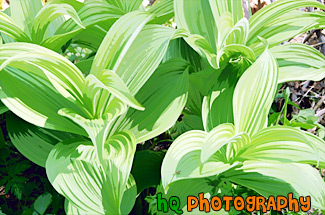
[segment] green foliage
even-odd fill
[[[325,142],[316,136],[299,129],[323,128],[311,108],[303,110],[287,119],[287,105],[295,105],[290,100],[290,92],[287,88],[282,94],[285,103],[280,112],[269,112],[278,90],[278,84],[293,80],[320,80],[325,77],[325,57],[312,48],[301,44],[277,45],[305,31],[324,27],[324,12],[307,12],[295,10],[304,7],[317,7],[325,10],[325,6],[314,0],[280,0],[260,10],[248,20],[244,18],[242,1],[224,0],[189,1],[185,0],[161,0],[146,8],[142,6],[142,0],[98,0],[81,2],[77,1],[51,0],[43,6],[41,1],[21,0],[12,0],[10,8],[4,12],[0,12],[0,29],[2,41],[0,48],[0,114],[6,113],[8,134],[14,146],[31,161],[46,168],[46,174],[54,189],[65,198],[64,208],[67,214],[125,214],[134,213],[140,203],[149,202],[149,213],[156,214],[154,192],[162,192],[165,198],[177,195],[182,201],[181,208],[186,209],[186,196],[203,192],[208,197],[214,195],[285,195],[292,191],[296,197],[311,195],[313,207],[325,210],[325,182],[312,165],[325,169]],[[0,187],[5,186],[5,193],[14,195],[19,201],[28,198],[25,184],[31,180],[23,174],[31,167],[31,162],[17,160],[6,146],[7,140],[1,131],[0,171],[5,172],[0,181]],[[30,205],[19,208],[26,214],[61,213],[55,206],[62,202],[56,193],[43,189]],[[138,143],[153,144],[150,148],[157,150],[163,136],[173,142],[166,153],[137,149]],[[178,29],[171,28],[173,15]],[[229,214],[237,214],[233,207]]]

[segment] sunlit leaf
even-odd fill
[[[128,183],[129,178],[134,180],[130,174],[131,166],[135,149],[134,138],[132,134],[128,132],[122,132],[112,137],[110,137],[105,145],[106,153],[105,160],[108,164],[103,166],[99,163],[94,147],[90,142],[79,140],[70,140],[64,141],[54,147],[50,154],[46,164],[47,174],[49,179],[56,190],[67,198],[69,202],[82,211],[94,214],[102,214],[111,213],[120,214],[122,210],[127,215],[135,202],[130,201],[122,203],[122,199],[127,190],[132,189],[134,183]],[[135,200],[136,191],[132,190],[128,195],[132,193]]]
[[[270,50],[272,54],[276,59],[279,65],[279,83],[302,80],[308,80],[319,81],[325,77],[325,57],[320,52],[313,48],[303,44],[299,44],[292,43],[288,44],[274,47]]]
[[[188,62],[180,59],[173,59],[162,64],[155,72],[135,96],[135,97],[145,108],[144,112],[132,109],[129,109],[127,113],[123,116],[119,117],[115,123],[114,121],[114,126],[110,133],[121,130],[129,130],[133,132],[138,143],[147,140],[156,136],[170,128],[175,122],[181,113],[185,105],[187,99],[188,85]]]
[[[255,134],[259,130],[267,126],[267,117],[276,92],[278,79],[278,66],[275,60],[268,50],[266,49],[262,55],[248,68],[240,78],[235,88],[233,100],[234,119],[236,132],[241,132],[243,131],[251,135]]]

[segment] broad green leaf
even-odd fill
[[[123,16],[111,27],[98,50],[93,62],[91,73],[100,79],[101,78],[101,74],[105,69],[109,69],[115,72],[117,71],[117,67],[121,62],[130,47],[144,26],[150,19],[151,15],[145,12],[138,11],[136,12],[132,12]],[[116,38],[120,38],[117,40]]]
[[[174,29],[163,26],[157,25],[146,25],[142,30],[134,41],[128,49],[123,59],[114,65],[113,71],[115,71],[127,85],[130,90],[131,94],[136,94],[147,81],[158,67],[166,52],[170,41],[171,40],[179,36],[177,31],[174,30]]]
[[[78,68],[81,72],[82,71],[83,74],[89,74],[92,64],[93,60],[93,57],[87,59],[86,60],[80,61],[74,64],[78,67]]]
[[[267,127],[267,117],[276,92],[278,79],[278,66],[276,61],[266,48],[264,52],[244,73],[240,78],[236,86],[234,93],[233,100],[234,122],[236,130],[236,133],[241,132],[245,132],[250,135],[253,135],[261,129]]]
[[[122,113],[125,112],[126,108],[122,107],[123,108],[118,108],[118,110],[117,111],[112,113],[112,115],[107,114],[102,117],[104,118],[92,119],[88,119],[78,114],[72,110],[67,108],[60,109],[58,113],[63,116],[66,117],[74,122],[84,129],[87,133],[93,144],[94,144],[96,153],[100,162],[103,163],[104,161],[104,149],[106,140],[108,136],[108,132],[113,120]],[[111,111],[115,111],[114,109]]]
[[[218,32],[217,28],[211,8],[209,1],[198,1],[178,0],[174,0],[175,20],[178,28],[183,28],[187,30],[191,34],[196,34],[201,36],[206,39],[207,43],[212,49],[212,53],[216,53]]]
[[[101,1],[95,0],[91,1],[87,1],[84,5],[78,12],[79,17],[83,25],[87,28],[98,23],[102,23],[111,22],[117,19],[125,13],[118,8],[114,6]],[[63,46],[67,42],[72,38],[83,30],[77,23],[70,19],[58,28],[54,35],[50,37],[43,41],[41,45],[48,48],[53,50],[57,50]]]
[[[198,175],[200,174],[200,157],[202,144],[206,136],[206,132],[202,131],[197,131],[193,130],[183,134],[175,140],[168,150],[163,161],[161,169],[162,179],[162,184],[165,190],[168,190],[168,186],[173,182],[178,180],[185,179],[191,176]]]
[[[46,31],[51,22],[52,21],[61,16],[65,15],[70,16],[73,21],[82,28],[84,28],[78,15],[74,8],[70,5],[68,4],[64,4],[60,3],[62,4],[46,4],[38,13],[34,19],[32,25],[33,23],[32,38],[34,43],[40,43],[43,41],[45,34]]]
[[[214,16],[215,22],[218,23],[220,22],[220,18],[223,14],[228,13],[230,13],[233,20],[231,21],[234,23],[236,23],[244,17],[243,10],[243,5],[242,1],[224,0],[209,0],[210,6],[211,4],[211,9]]]
[[[207,88],[209,91],[203,99],[202,106],[202,114],[203,124],[206,131],[210,131],[217,126],[223,123],[234,123],[233,112],[233,96],[236,84],[240,76],[251,64],[250,60],[241,57],[239,53],[235,53],[233,62],[227,63],[225,68],[215,71],[215,74],[208,76],[209,81],[207,83],[214,83],[211,87]],[[227,56],[225,53],[225,58],[229,59],[231,55]],[[202,86],[204,87],[206,83],[204,81]],[[229,49],[229,54],[231,54],[231,49]],[[233,46],[236,47],[237,45]]]
[[[210,158],[201,156],[210,156],[205,150],[202,155],[202,148],[205,145],[213,144],[216,139],[221,138],[215,132],[207,133],[203,131],[197,131],[193,130],[183,134],[176,139],[168,150],[162,164],[161,173],[162,171],[162,184],[166,190],[174,183],[181,180],[191,178],[202,178],[219,174],[226,171],[232,167],[237,165],[237,163],[233,164],[233,165],[225,163],[213,156]],[[227,143],[225,139],[230,138],[231,134],[229,135],[226,130],[224,134],[224,140],[221,142],[219,148],[223,145]],[[204,141],[213,141],[206,144]],[[218,150],[217,143],[214,148]],[[202,164],[202,160],[206,160],[206,162]]]
[[[264,48],[262,43],[258,40],[258,36],[268,39],[271,48],[272,47],[297,35],[308,30],[320,28],[323,22],[324,14],[319,12],[313,13],[298,11],[294,11],[297,9],[307,7],[317,7],[325,10],[325,6],[315,0],[281,0],[273,3],[263,8],[251,17],[249,21],[250,25],[250,31],[248,40],[247,44],[258,54],[262,52]]]
[[[221,15],[221,16],[217,18],[216,22],[218,30],[218,38],[217,49],[217,53],[222,47],[222,45],[225,45],[225,42],[224,42],[231,31],[233,29],[234,25],[233,21],[232,14],[228,12],[226,12]]]
[[[87,215],[87,212],[83,211],[75,206],[66,199],[65,198],[64,207],[65,213],[68,215]]]
[[[123,195],[120,210],[121,208],[121,214],[129,214],[131,211],[136,201],[137,195],[138,194],[137,189],[137,185],[135,180],[132,174],[130,174],[126,186],[126,188]]]
[[[67,133],[41,128],[30,124],[24,121],[13,114],[9,112],[6,116],[7,126],[8,132],[10,139],[14,145],[18,150],[21,153],[30,160],[40,166],[45,167],[45,163],[48,156],[53,147],[58,143],[66,139],[69,139],[73,137],[72,135]]]
[[[8,43],[10,44],[5,44],[0,47],[0,61],[1,65],[0,70],[7,66],[11,66],[36,75],[42,77],[47,77],[51,82],[56,89],[66,98],[76,101],[81,101],[81,88],[84,83],[84,76],[75,65],[68,60],[62,56],[52,51],[37,45],[30,44],[26,43]]]
[[[252,137],[251,144],[245,148],[240,154],[238,160],[244,159],[245,160],[250,160],[254,159],[261,160],[273,160],[285,163],[293,163],[291,162],[304,163],[323,166],[324,167],[325,162],[324,157],[325,159],[325,143],[323,142],[315,136],[310,139],[300,130],[295,129],[290,127],[274,126],[262,130],[257,134]]]
[[[174,29],[156,25],[150,25],[143,27],[149,20],[151,16],[148,13],[139,11],[130,13],[124,16],[115,23],[109,31],[103,41],[96,55],[92,66],[91,73],[100,79],[100,74],[104,71],[100,69],[108,69],[113,71],[120,76],[129,88],[131,93],[134,94],[141,88],[158,66],[166,52],[170,40],[174,37],[176,33]],[[120,39],[116,40],[117,34]],[[131,18],[132,22],[128,22]]]
[[[117,7],[126,12],[130,12],[136,10],[138,10],[142,2],[142,0],[104,0],[107,2]]]
[[[166,62],[160,66],[135,96],[136,99],[146,108],[145,111],[140,111],[132,109],[129,109],[127,113],[116,120],[113,125],[113,129],[110,132],[111,134],[120,130],[129,130],[134,134],[138,143],[154,137],[162,133],[171,127],[172,127],[181,113],[185,105],[187,99],[188,85],[188,62],[180,59],[174,59]]]
[[[52,85],[47,79],[46,77],[40,77],[25,71],[7,67],[6,69],[0,72],[0,85],[2,88],[0,95],[2,102],[14,113],[21,118],[35,125],[47,128],[79,134],[84,134],[84,131],[72,122],[59,115],[58,112],[62,107],[76,108],[74,104],[62,96]]]
[[[33,21],[38,12],[41,10],[42,6],[42,2],[37,0],[14,0],[10,2],[10,11],[11,17],[20,29],[24,31],[27,35],[31,35],[32,29]]]
[[[249,24],[247,19],[246,18],[242,18],[244,19],[239,20],[233,27],[225,37],[222,43],[221,47],[223,47],[226,45],[236,44],[245,45],[248,37],[249,29]]]
[[[218,72],[219,71],[212,68],[208,68],[206,69],[195,73],[191,73],[189,77],[190,84],[189,87],[189,95],[188,100],[186,106],[190,111],[192,113],[196,115],[201,117],[202,115],[202,104],[204,96],[207,96],[210,90],[215,85],[217,81],[219,76]]]
[[[1,33],[2,33],[17,41],[30,42],[31,42],[31,40],[27,34],[17,26],[11,18],[11,17],[2,12],[0,12],[0,21]]]
[[[46,210],[52,202],[52,195],[50,193],[46,192],[47,193],[44,193],[37,198],[34,203],[33,206],[35,210],[36,211],[41,215],[43,215],[44,214]]]
[[[100,26],[99,25],[95,25],[93,26],[87,27],[86,29],[81,31],[80,33],[73,37],[72,43],[77,44],[81,47],[87,48],[90,49],[95,52],[97,51],[102,41],[106,35],[107,33],[107,31]]]
[[[311,206],[316,208],[323,209],[325,208],[325,185],[324,181],[321,177],[319,172],[308,164],[278,163],[255,161],[245,161],[242,167],[235,169],[229,171],[223,175],[231,182],[242,185],[254,190],[264,196],[267,197],[271,195],[276,196],[282,195],[285,196],[292,192],[296,198],[300,196],[311,196]]]
[[[105,70],[102,74],[101,76],[101,80],[99,80],[94,76],[91,74],[87,76],[86,81],[87,83],[88,81],[88,85],[93,84],[97,85],[101,88],[108,90],[114,96],[122,101],[129,106],[139,110],[144,110],[144,108],[139,103],[133,96],[121,78],[115,73],[109,70]]]
[[[231,124],[222,124],[216,127],[208,133],[201,147],[201,153],[200,158],[201,156],[201,162],[204,163],[209,160],[210,157],[214,154],[221,148],[228,143],[228,142],[235,134],[235,129],[233,125]]]
[[[77,11],[82,8],[85,3],[83,1],[73,0],[65,1],[67,0],[49,0],[51,1],[47,1],[45,5],[56,4],[69,4],[71,6]]]
[[[231,98],[232,98],[234,91],[234,86],[229,85],[232,80],[235,84],[238,79],[235,77],[229,77],[225,76],[228,71],[225,71],[220,77],[221,81],[218,85],[213,87],[208,95],[204,97],[202,105],[202,119],[205,132],[206,131],[210,131],[217,126],[223,123],[234,123],[232,108],[233,103]],[[235,76],[237,74],[231,73]]]
[[[108,139],[105,145],[106,154],[105,159],[106,165],[101,165],[95,152],[95,148],[90,142],[79,140],[70,140],[64,141],[54,147],[50,154],[46,164],[47,174],[50,181],[56,190],[67,198],[69,203],[88,214],[105,214],[109,213],[114,214],[128,214],[133,206],[134,202],[130,201],[122,203],[123,196],[133,194],[133,199],[135,199],[136,192],[134,189],[134,183],[129,181],[133,178],[130,173],[133,157],[135,150],[135,140],[133,136],[130,132],[121,132]],[[131,199],[126,196],[125,199]]]
[[[272,54],[276,59],[279,65],[279,83],[302,80],[308,80],[319,81],[325,77],[325,57],[320,52],[313,48],[309,46],[302,44],[297,44],[292,43],[288,44],[274,47],[270,50]]]
[[[173,58],[182,58],[188,61],[193,67],[194,72],[198,72],[202,70],[208,66],[204,64],[204,63],[202,59],[195,50],[188,45],[183,38],[177,38],[179,39],[172,40],[169,45],[166,54],[163,59],[163,63]]]
[[[235,134],[235,129],[233,125],[224,123],[216,127],[208,133],[202,145],[201,152],[201,162],[206,163],[210,158],[214,161],[221,161],[226,162],[231,164],[235,163],[233,158],[238,156],[239,150],[250,144],[250,139],[248,135],[244,132]]]
[[[211,45],[203,36],[196,34],[188,35],[190,34],[185,34],[186,36],[184,37],[187,43],[203,58],[210,64],[213,68],[218,69],[217,55],[215,53],[214,49]]]
[[[174,9],[173,0],[159,0],[161,1],[157,1],[149,8],[148,12],[155,15],[155,16],[151,22],[149,23],[156,24],[164,24],[174,16]]]
[[[131,173],[135,179],[137,187],[137,192],[139,193],[143,191],[145,189],[151,187],[155,187],[159,185],[161,177],[161,172],[160,172],[162,161],[164,157],[165,153],[161,152],[162,151],[158,152],[151,151],[147,150],[149,151],[139,151],[135,153],[134,161],[132,167]]]
[[[279,19],[275,19],[275,21],[268,24],[266,28],[259,34],[268,40],[270,47],[275,46],[292,38],[300,34],[309,30],[318,29],[324,29],[324,24],[325,16],[323,12],[319,11],[313,12],[305,12],[296,10],[290,12]],[[254,50],[256,54],[260,54],[263,50],[263,44],[256,40],[252,45],[249,41],[249,46]]]

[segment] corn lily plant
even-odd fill
[[[313,207],[324,209],[325,205],[324,183],[318,172],[310,164],[323,168],[324,164],[324,141],[303,131],[284,126],[267,127],[267,117],[279,83],[296,80],[320,80],[325,77],[325,57],[312,48],[302,44],[277,45],[307,30],[324,28],[324,12],[319,11],[311,13],[295,10],[302,7],[318,7],[324,9],[323,5],[316,1],[277,1],[259,11],[248,20],[244,17],[241,3],[233,1],[174,1],[175,17],[178,28],[182,29],[184,39],[199,55],[185,53],[190,49],[184,42],[173,43],[168,52],[170,56],[178,55],[191,62],[195,72],[190,74],[190,84],[189,97],[184,114],[183,121],[176,125],[179,135],[167,152],[161,169],[163,190],[167,198],[177,194],[181,199],[183,210],[186,211],[186,196],[201,193],[212,194],[220,181],[227,181],[247,187],[265,196],[274,195],[286,195],[292,191],[296,196],[311,195]],[[176,49],[182,50],[175,54]]]
[[[277,84],[293,80],[319,80],[324,78],[324,57],[312,48],[300,44],[276,45],[305,31],[324,27],[324,12],[310,13],[294,10],[303,7],[318,7],[324,9],[324,5],[312,0],[280,0],[261,10],[248,20],[243,15],[242,1],[222,0],[191,1],[187,0],[162,0],[148,9],[141,6],[142,0],[93,0],[82,3],[77,1],[53,0],[44,5],[33,0],[12,0],[10,9],[0,14],[0,31],[4,44],[0,46],[0,113],[9,110],[13,113],[7,113],[7,125],[10,138],[19,151],[29,159],[46,169],[48,177],[55,189],[66,198],[65,207],[67,214],[129,214],[139,193],[146,185],[137,190],[136,180],[130,172],[137,144],[157,136],[174,125],[182,111],[184,115],[182,133],[188,131],[177,138],[168,151],[162,166],[162,183],[166,196],[177,195],[182,198],[189,194],[208,193],[215,189],[216,181],[225,180],[248,187],[263,195],[284,194],[292,192],[296,195],[311,195],[313,207],[324,209],[324,184],[317,172],[309,164],[324,168],[324,142],[311,134],[288,127],[275,126],[267,128],[267,116],[276,91]],[[56,52],[71,42],[91,49],[95,56],[75,65]],[[174,16],[178,30],[161,25]],[[68,20],[63,19],[63,15],[71,16]],[[305,175],[297,175],[304,170]],[[264,187],[270,183],[274,187]]]
[[[13,0],[10,2],[11,6],[5,11],[0,13],[0,32],[5,43],[14,42],[25,42],[37,44],[53,50],[57,51],[70,40],[80,45],[96,51],[101,43],[107,32],[114,22],[119,18],[129,12],[140,10],[145,11],[142,5],[142,0],[130,1],[94,0],[83,3],[76,0],[53,0],[49,1],[43,6],[41,1],[27,0]],[[173,5],[171,0],[164,0],[149,9],[148,13],[155,14],[150,23],[160,24],[165,22],[173,16]],[[70,16],[70,20],[65,18]]]
[[[159,65],[167,49],[170,40],[178,37],[178,32],[174,29],[154,24],[147,24],[154,17],[147,11],[134,11],[123,16],[109,29],[93,61],[90,74],[86,76],[73,64],[59,54],[37,45],[26,43],[9,43],[0,46],[1,80],[1,100],[13,113],[30,123],[44,128],[29,129],[26,123],[16,128],[17,117],[8,117],[8,124],[10,135],[15,145],[19,147],[27,157],[46,168],[48,177],[55,189],[66,198],[66,213],[71,214],[128,214],[132,208],[137,195],[135,180],[130,173],[136,144],[156,136],[171,127],[177,119],[185,105],[187,97],[189,63],[181,59],[173,59]],[[24,140],[31,144],[26,148]],[[37,137],[43,141],[35,141]],[[61,141],[53,147],[56,141]],[[55,132],[46,129],[56,130]]]
[[[177,138],[167,152],[162,165],[162,184],[167,196],[180,195],[185,204],[187,195],[196,195],[201,192],[211,193],[213,189],[211,181],[216,180],[229,181],[252,189],[264,196],[277,195],[286,195],[292,192],[296,197],[303,196],[311,196],[311,203],[314,208],[325,209],[325,184],[318,171],[311,166],[311,164],[321,168],[325,168],[325,142],[316,136],[294,128],[283,126],[266,127],[268,114],[276,92],[279,74],[277,62],[266,46],[265,50],[257,60],[241,76],[235,88],[233,99],[234,124],[224,123],[217,126],[210,131],[194,130],[186,132]]]
[[[242,1],[223,0],[219,1],[212,0],[204,1],[190,1],[183,0],[174,2],[175,20],[178,28],[183,31],[184,40],[200,55],[188,54],[188,46],[183,43],[173,43],[168,54],[172,56],[180,56],[191,62],[195,72],[190,75],[190,84],[189,99],[186,106],[190,112],[184,114],[183,129],[190,130],[192,124],[196,130],[204,128],[207,132],[222,123],[233,123],[232,100],[235,85],[241,75],[256,59],[262,52],[263,46],[258,36],[265,38],[268,42],[270,50],[278,62],[279,68],[279,74],[278,83],[300,80],[310,80],[319,81],[325,76],[324,63],[324,57],[312,48],[302,44],[293,44],[279,45],[279,44],[308,30],[324,28],[324,11],[307,12],[296,10],[303,7],[317,7],[325,10],[325,6],[314,0],[304,0],[293,1],[279,0],[261,9],[248,20],[244,17]]]

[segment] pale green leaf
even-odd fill
[[[101,69],[110,69],[120,76],[121,78],[128,87],[133,95],[141,88],[158,66],[166,52],[169,42],[174,36],[176,32],[174,29],[156,25],[150,25],[143,27],[145,23],[149,20],[151,16],[144,12],[133,12],[126,15],[114,24],[105,37],[94,60],[91,72],[100,79],[100,75],[103,71]],[[115,40],[118,34],[119,40]],[[133,22],[128,22],[130,18]]]
[[[217,28],[212,11],[210,6],[209,1],[198,1],[178,0],[174,0],[175,20],[178,28],[183,28],[187,30],[191,34],[196,34],[201,36],[206,39],[207,43],[212,48],[211,52],[216,54],[218,32]]]
[[[93,144],[94,144],[96,153],[100,162],[104,162],[104,144],[108,136],[108,132],[112,122],[115,118],[125,111],[125,108],[119,110],[111,115],[107,114],[102,117],[104,118],[92,119],[88,119],[78,114],[72,110],[67,108],[62,108],[58,113],[63,116],[66,117],[74,122],[84,129],[87,133]]]
[[[33,21],[38,12],[41,10],[42,6],[42,2],[37,0],[14,0],[10,2],[10,12],[12,20],[16,23],[18,27],[22,30],[28,35],[30,36],[32,32],[32,29]]]
[[[245,58],[246,59],[250,62],[254,62],[256,58],[255,54],[254,54],[253,50],[248,47],[244,45],[238,44],[229,44],[220,49],[220,50],[217,55],[217,60],[218,68],[222,68],[223,69],[229,62],[231,60],[235,61],[241,58]]]
[[[270,50],[272,54],[276,59],[279,65],[279,83],[302,80],[308,80],[319,81],[325,77],[325,57],[320,52],[313,48],[303,44],[299,44],[292,43],[288,44],[274,47]]]
[[[11,18],[11,17],[2,12],[0,12],[0,21],[1,33],[2,33],[8,36],[16,41],[27,42],[31,42],[31,40],[27,34],[17,26]]]
[[[81,88],[84,83],[84,76],[75,65],[68,60],[62,56],[52,51],[37,45],[30,44],[26,43],[8,43],[10,44],[5,44],[0,47],[0,61],[1,65],[0,70],[10,65],[11,66],[36,75],[42,77],[46,76],[51,82],[56,89],[66,98],[76,101],[81,101]]]
[[[213,131],[209,134],[203,131],[197,131],[193,130],[183,134],[176,139],[168,150],[162,164],[161,173],[162,171],[162,184],[167,191],[171,185],[176,182],[184,179],[193,178],[202,178],[219,174],[224,172],[233,167],[237,165],[237,163],[233,164],[233,165],[225,163],[212,156],[211,158],[207,157],[202,158],[202,148],[205,144],[206,146],[210,143],[203,143],[206,141],[211,141],[210,144],[213,144],[214,138],[218,138]],[[220,144],[222,145],[214,144],[215,151],[227,142],[221,141]],[[232,134],[227,134],[227,131],[224,132],[225,138],[232,136]],[[203,155],[206,156],[211,156],[205,151]],[[206,162],[202,164],[202,160],[206,160]]]
[[[99,86],[99,87],[107,90],[113,95],[117,98],[119,99],[129,106],[139,110],[144,110],[144,109],[141,105],[133,96],[121,78],[115,73],[109,70],[106,70],[102,73],[100,81],[94,76],[91,74],[87,76],[86,80],[86,84],[95,84]]]
[[[68,199],[65,199],[64,206],[65,213],[68,215],[87,215],[87,212],[83,211],[75,206],[71,203],[70,203]]]
[[[307,7],[318,7],[325,10],[325,6],[315,0],[279,0],[263,8],[251,17],[249,21],[250,25],[250,31],[248,40],[247,44],[258,54],[262,52],[264,48],[263,44],[258,40],[258,36],[262,37],[268,40],[271,48],[272,47],[297,35],[308,30],[320,28],[323,22],[324,18],[324,13],[320,12],[312,13],[300,11],[296,11],[296,9]]]
[[[246,18],[242,18],[244,19],[239,20],[233,27],[225,38],[222,45],[220,46],[222,47],[226,45],[236,44],[245,45],[246,43],[249,31],[249,24],[247,19]]]
[[[202,145],[201,152],[201,162],[204,163],[209,160],[210,157],[214,154],[222,147],[227,144],[230,140],[235,134],[235,129],[233,125],[231,124],[222,124],[216,127],[208,133]]]
[[[45,34],[46,31],[51,22],[52,21],[59,17],[64,15],[69,16],[70,16],[73,21],[82,28],[84,28],[78,15],[76,11],[71,5],[67,4],[55,4],[51,3],[53,4],[46,4],[38,13],[34,19],[33,22],[32,38],[34,43],[40,43],[43,41]]]
[[[100,79],[102,73],[105,69],[109,69],[113,71],[117,72],[117,67],[121,62],[130,47],[144,26],[150,19],[151,15],[145,12],[138,11],[136,12],[132,12],[127,14],[122,17],[111,27],[98,50],[98,51],[94,59],[93,64],[91,69],[91,73]]]
[[[114,6],[98,0],[93,0],[91,1],[87,1],[84,5],[78,12],[79,17],[83,25],[87,28],[98,23],[102,23],[111,22],[117,19],[125,13],[118,8]],[[64,23],[56,30],[55,35],[52,36],[43,41],[41,45],[48,48],[53,50],[57,50],[63,46],[67,42],[72,38],[83,30],[77,23],[70,19]]]
[[[218,66],[217,54],[216,56],[214,49],[211,45],[203,36],[196,34],[189,35],[187,34],[185,38],[186,42],[202,57],[214,68],[216,69],[220,68]]]
[[[276,19],[272,22],[267,24],[267,25],[259,35],[261,35],[268,40],[270,47],[273,47],[294,37],[300,34],[310,30],[317,29],[322,29],[325,27],[324,22],[325,18],[325,14],[321,11],[307,12],[296,10],[283,15],[283,17]],[[264,48],[262,43],[257,40],[253,43],[249,42],[249,46],[254,50],[256,54],[260,54]]]
[[[58,114],[58,111],[63,107],[71,108],[75,109],[76,107],[72,102],[64,98],[52,85],[47,79],[46,77],[40,77],[25,71],[7,67],[6,69],[0,72],[0,85],[2,88],[0,96],[2,101],[10,110],[23,119],[35,125],[51,129],[70,132],[78,134],[84,134],[84,131],[71,121],[66,119]]]
[[[254,159],[261,160],[273,160],[285,163],[290,163],[294,162],[311,164],[316,165],[320,165],[320,167],[324,168],[325,162],[325,143],[320,139],[313,135],[310,135],[310,139],[306,136],[305,132],[289,127],[278,126],[274,126],[262,130],[258,133],[252,137],[251,144],[244,148],[240,154],[238,160],[244,159],[245,160],[250,160]]]
[[[155,15],[155,16],[151,22],[149,23],[156,24],[164,24],[174,16],[174,9],[173,0],[159,0],[161,1],[157,1],[149,8],[148,12]]]
[[[154,137],[160,134],[173,126],[183,109],[187,100],[188,84],[188,62],[180,59],[173,59],[161,65],[150,78],[135,96],[136,99],[146,108],[145,111],[140,111],[132,109],[129,109],[127,113],[114,122],[114,126],[110,133],[121,130],[129,130],[133,132],[138,143]]]
[[[248,68],[240,78],[236,86],[234,93],[233,100],[234,122],[236,130],[236,133],[241,132],[245,132],[250,135],[253,135],[261,129],[267,126],[267,117],[276,92],[278,79],[278,66],[276,61],[266,48],[262,55]]]
[[[131,200],[130,194],[135,199],[136,191],[134,188],[134,180],[129,181],[130,172],[135,148],[135,140],[133,136],[130,132],[121,132],[114,136],[110,137],[105,145],[106,152],[105,159],[106,165],[102,166],[99,162],[93,145],[89,142],[80,140],[70,140],[64,141],[54,147],[50,154],[46,164],[47,174],[50,181],[56,190],[67,198],[69,203],[88,214],[105,214],[109,213],[116,214],[121,214],[121,212],[128,214],[134,203],[131,201],[122,201],[124,194],[128,196],[124,198]]]
[[[243,5],[242,1],[224,0],[209,0],[210,6],[211,4],[211,9],[214,16],[215,22],[218,24],[220,21],[220,17],[226,13],[232,14],[231,15],[232,19],[232,23],[236,23],[244,17],[243,10]],[[222,30],[221,28],[220,31]]]

